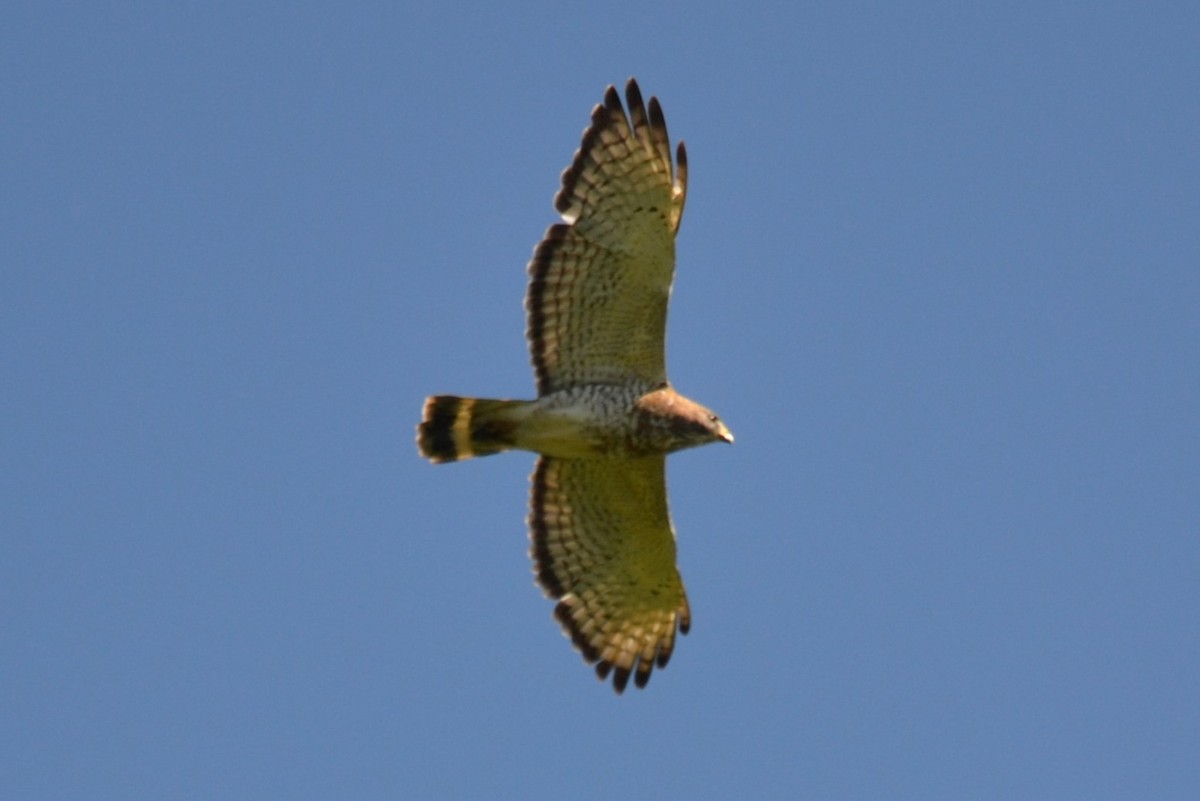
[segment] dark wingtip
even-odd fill
[[[627,81],[625,89],[627,104],[630,109],[639,108],[644,106],[643,97],[638,84],[635,78],[631,77]],[[652,97],[651,104],[656,102]]]
[[[656,96],[652,96],[649,100],[648,107],[648,111],[651,127],[662,131],[665,139],[666,133],[666,128],[665,117],[662,111],[661,106]]]
[[[635,685],[640,689],[644,689],[647,685],[650,679],[653,667],[653,663],[640,662],[635,677]]]
[[[622,112],[620,96],[615,86],[609,85],[606,89],[604,99],[604,108],[613,112]],[[593,122],[596,119],[595,114],[593,114]]]
[[[615,692],[619,695],[623,693],[628,683],[631,673],[630,669],[618,667],[613,672],[613,684]]]

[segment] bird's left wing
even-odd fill
[[[594,663],[601,680],[612,673],[616,692],[622,692],[632,674],[636,686],[645,687],[654,666],[665,667],[674,647],[676,628],[686,634],[690,624],[690,613],[682,581],[676,566],[676,545],[667,505],[664,455],[635,458],[610,457],[578,460],[540,457],[532,477],[530,522],[531,550],[539,582],[548,595],[559,600],[555,615],[589,664]]]

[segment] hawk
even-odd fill
[[[673,652],[676,630],[688,633],[690,610],[676,563],[676,543],[667,503],[665,456],[673,451],[734,438],[717,414],[677,393],[667,380],[664,349],[666,316],[675,263],[675,241],[686,198],[687,160],[683,142],[678,144],[673,165],[665,121],[656,97],[645,104],[635,79],[626,84],[627,114],[613,85],[595,110],[554,202],[564,221],[550,226],[528,264],[527,333],[539,397],[533,401],[436,396],[426,399],[416,441],[421,455],[438,464],[520,448],[540,454],[533,473],[528,525],[537,582],[556,603],[555,616],[602,682],[612,673],[615,692],[622,693],[632,675],[636,686],[645,687],[655,666],[664,667]]]

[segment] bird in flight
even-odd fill
[[[553,201],[563,221],[549,226],[528,267],[527,334],[539,397],[534,400],[498,400],[441,395],[427,398],[417,436],[419,454],[438,464],[515,449],[539,453],[533,475],[528,525],[537,582],[556,604],[555,617],[603,682],[611,673],[617,694],[633,679],[636,686],[645,687],[655,666],[664,667],[673,652],[676,631],[688,633],[691,613],[676,562],[676,540],[666,501],[665,458],[670,452],[718,441],[733,442],[733,435],[716,414],[676,392],[667,379],[664,354],[666,318],[675,265],[675,241],[686,199],[687,157],[682,141],[672,157],[664,116],[656,97],[645,103],[633,78],[625,86],[627,114],[617,90],[609,85]]]

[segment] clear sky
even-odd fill
[[[463,4],[13,3],[0,30],[0,798],[437,798],[1196,799],[1200,786],[1200,8],[1194,3],[744,3]],[[554,214],[550,201],[604,87],[633,75],[663,103],[672,137],[687,140],[691,170],[667,349],[675,386],[723,414],[738,442],[681,453],[668,462],[672,507],[695,625],[647,688],[617,697],[573,653],[532,580],[524,523],[531,455],[518,453],[436,468],[417,458],[412,438],[425,394],[532,396],[523,332],[524,265]]]

